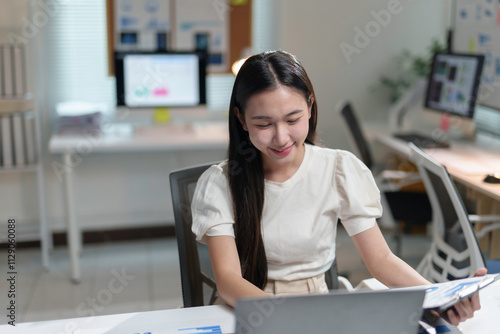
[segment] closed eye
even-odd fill
[[[300,119],[301,117],[291,120],[286,121],[290,124],[294,124],[297,123]]]
[[[256,126],[260,128],[266,128],[270,126],[272,124],[269,123],[267,124],[257,124]]]

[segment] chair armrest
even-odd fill
[[[500,222],[500,215],[480,215],[470,214],[468,217],[472,224],[473,223],[485,223]]]
[[[376,279],[374,278],[368,278],[370,279],[365,279],[358,284],[354,290],[354,291],[363,290],[381,290],[388,289],[388,287]]]
[[[417,172],[411,172],[396,170],[384,170],[378,175],[380,175],[386,179],[404,180],[411,179],[420,180],[420,174]]]
[[[421,178],[419,173],[415,172],[410,172],[394,170],[385,170],[378,174],[375,178],[377,184],[382,191],[399,191],[404,187],[416,184],[421,182]]]
[[[469,215],[469,219],[471,223],[475,225],[480,224],[487,223],[491,223],[491,224],[483,226],[479,231],[475,231],[476,238],[480,239],[482,238],[492,231],[499,229],[500,229],[500,216],[496,215]]]
[[[353,291],[354,289],[351,283],[347,278],[342,276],[338,276],[339,288],[339,289],[343,289],[349,291]]]

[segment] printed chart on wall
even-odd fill
[[[115,44],[115,50],[122,51],[136,50],[138,51],[165,50],[169,47],[168,44],[170,29],[170,19],[169,14],[170,0],[114,0]]]
[[[183,0],[181,1],[176,1],[175,11],[175,16],[176,20],[175,27],[176,32],[174,46],[176,49],[183,50],[187,49],[206,50],[208,54],[208,72],[223,72],[228,69],[229,47],[229,11],[231,11],[228,0]]]
[[[498,94],[500,86],[500,0],[457,0],[455,9],[454,24],[453,52],[457,52],[485,54],[485,59],[482,80],[482,87],[479,96],[479,102],[493,106],[500,107],[500,94]]]

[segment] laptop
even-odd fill
[[[419,330],[419,321],[423,312],[424,289],[403,289],[401,290],[386,290],[351,292],[334,292],[330,294],[320,295],[292,296],[282,297],[239,300],[235,308],[236,324],[235,334],[294,333],[333,333],[337,334],[350,333],[368,333],[372,334],[385,333],[399,333],[416,334]]]

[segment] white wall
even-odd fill
[[[319,134],[326,146],[341,148],[351,148],[334,109],[335,105],[343,99],[350,100],[359,114],[365,119],[385,118],[388,102],[386,94],[374,93],[370,90],[378,82],[380,75],[394,71],[393,57],[406,48],[417,54],[425,54],[432,38],[437,36],[444,43],[448,17],[448,1],[421,0],[417,1],[405,0],[382,0],[360,1],[339,0],[335,1],[327,0],[304,1],[298,0],[282,0],[281,7],[278,47],[296,54],[306,68],[315,88],[319,109]],[[358,33],[353,29],[365,31],[367,25],[376,31],[373,27],[380,27],[379,32],[368,37],[369,42],[366,47],[358,47],[360,53],[352,53],[349,61],[344,55],[340,46],[343,42],[355,47],[362,41],[355,42],[355,38]],[[393,12],[385,25],[379,24],[371,12],[387,11],[390,4]]]
[[[369,11],[379,11],[387,8],[389,0],[354,1],[340,0],[335,1],[327,0],[304,1],[300,0],[275,0],[275,25],[273,31],[276,47],[295,53],[305,66],[314,84],[319,105],[319,134],[327,147],[351,148],[334,110],[334,106],[342,99],[350,99],[364,119],[385,117],[385,110],[388,104],[386,97],[370,93],[370,87],[376,84],[380,75],[393,69],[392,58],[403,48],[424,52],[433,36],[444,37],[447,18],[447,2],[428,0],[400,0],[401,13],[392,16],[386,27],[381,27],[379,34],[370,38],[369,45],[360,49],[360,54],[352,54],[352,62],[347,62],[339,46],[343,42],[354,46],[355,27],[365,30],[365,24],[376,21]],[[222,159],[225,152],[211,152],[181,153],[174,155],[143,153],[87,156],[75,169],[78,187],[77,196],[81,220],[83,228],[107,228],[136,222],[147,224],[172,219],[168,182],[168,171],[179,166]],[[0,173],[0,224],[13,215],[20,221],[37,221],[36,182],[33,174],[9,173]],[[49,220],[54,229],[61,230],[65,225],[65,199],[62,185],[50,165],[61,157],[44,154],[45,161]],[[0,0],[0,18],[17,6],[18,1]],[[44,110],[45,141],[50,133],[50,111]],[[45,82],[41,77],[40,86]]]

